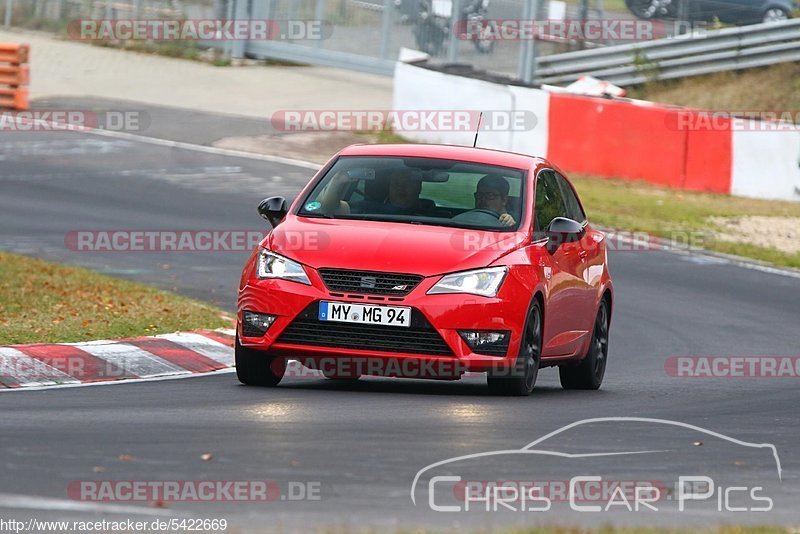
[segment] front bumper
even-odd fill
[[[329,291],[316,271],[307,268],[311,286],[283,280],[247,279],[240,288],[237,331],[243,346],[265,350],[272,354],[298,360],[310,366],[324,360],[355,360],[367,362],[376,369],[381,366],[394,371],[362,373],[407,376],[406,369],[422,369],[421,363],[428,363],[425,369],[429,370],[431,361],[446,375],[449,368],[456,375],[512,365],[516,359],[530,297],[530,290],[513,267],[509,272],[496,298],[489,298],[466,294],[448,294],[426,295],[427,291],[439,280],[440,276],[427,277],[407,296],[399,297],[333,292]],[[318,303],[322,300],[412,307],[412,328],[319,322],[315,319]],[[474,353],[460,335],[458,330],[486,330],[511,332],[505,356]],[[277,316],[264,336],[251,338],[242,334],[241,324],[243,311],[272,314]],[[346,343],[346,334],[352,334],[353,343]]]

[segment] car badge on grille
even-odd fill
[[[377,281],[376,277],[362,277],[360,283],[360,287],[362,288],[369,289],[373,289],[376,287]]]
[[[402,285],[396,285],[392,287],[392,290],[395,291],[402,291],[406,290],[408,286],[404,284]]]

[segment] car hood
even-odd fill
[[[524,232],[494,232],[422,225],[355,220],[299,218],[290,216],[270,233],[261,244],[268,249],[316,269],[327,267],[346,269],[398,272],[429,276],[463,270],[485,267],[509,252],[520,247],[527,240]]]

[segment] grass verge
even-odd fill
[[[761,246],[752,242],[739,243],[715,239],[716,235],[725,230],[724,226],[711,224],[708,219],[712,217],[736,218],[751,215],[774,217],[800,218],[800,203],[751,199],[718,194],[685,191],[655,186],[644,182],[600,178],[583,175],[571,175],[571,180],[577,189],[591,222],[599,225],[620,230],[643,232],[666,238],[685,236],[691,232],[706,233],[701,246],[709,250],[742,256],[786,267],[800,268],[800,254],[791,254],[771,247]]]
[[[800,62],[791,62],[760,68],[755,68],[742,71],[729,71],[668,81],[651,82],[629,90],[629,96],[649,101],[717,111],[753,111],[787,112],[794,113],[800,109]],[[752,88],[768,88],[768,90],[756,90]]]
[[[231,319],[224,319],[224,312],[209,305],[141,284],[117,279],[82,268],[62,265],[0,251],[0,277],[3,281],[0,291],[0,344],[18,344],[34,342],[74,342],[105,338],[112,339],[209,328],[231,327]]]

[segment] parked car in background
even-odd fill
[[[687,17],[691,21],[709,21],[718,20],[724,23],[739,25],[743,25],[786,20],[792,16],[792,12],[798,9],[800,5],[796,0],[685,0]],[[633,14],[642,19],[676,19],[680,11],[680,0],[626,0],[626,5]]]

